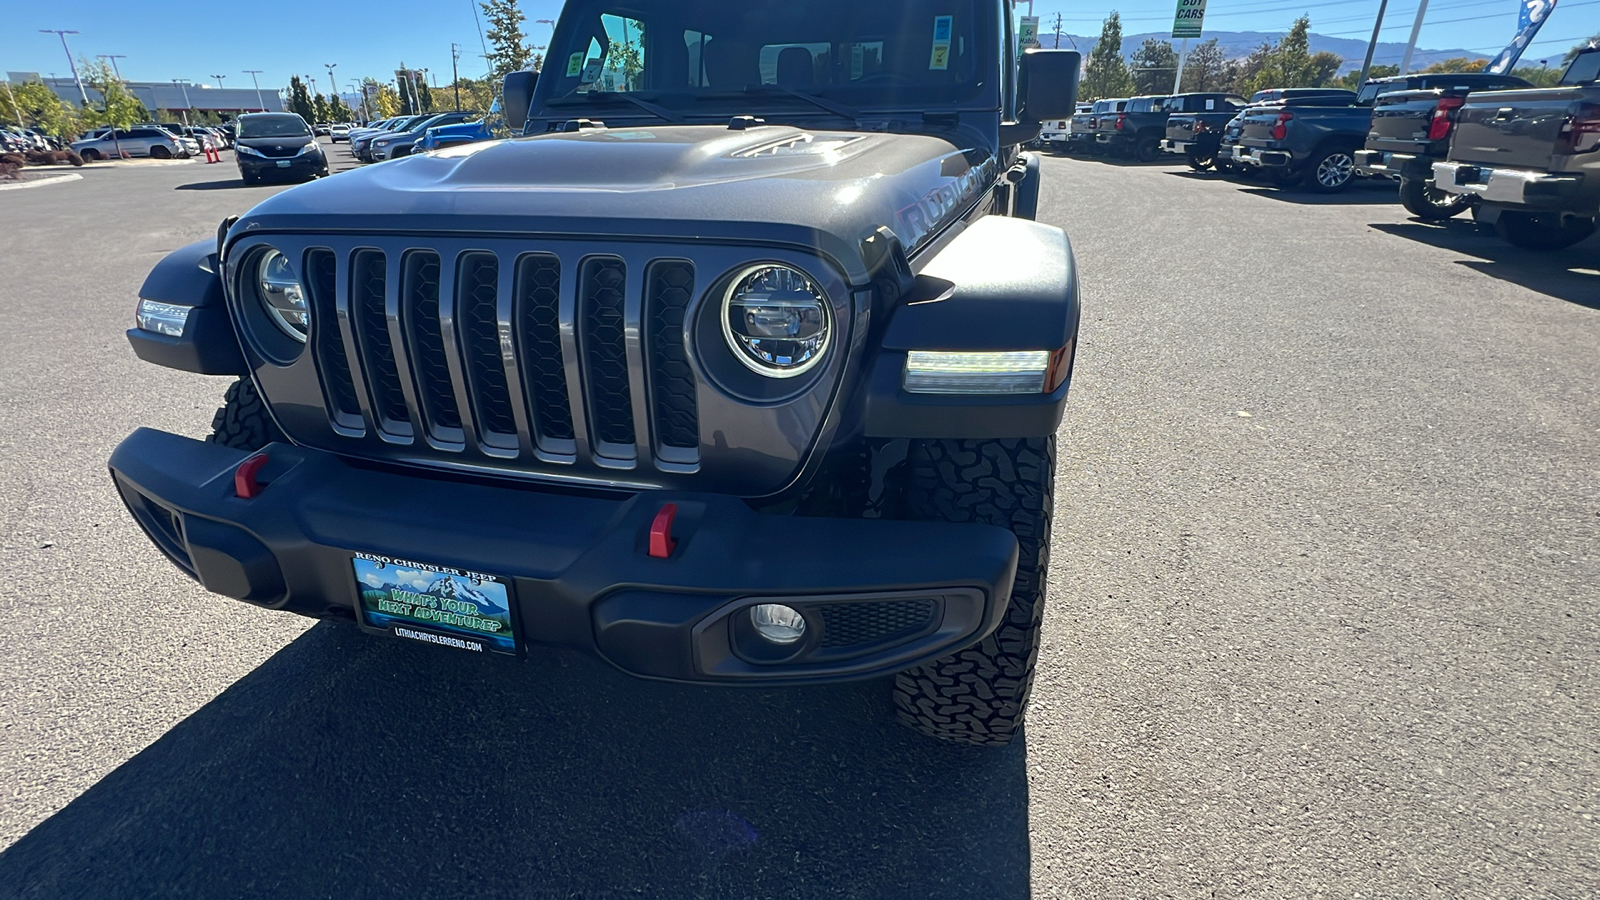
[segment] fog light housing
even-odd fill
[[[144,299],[140,299],[137,310],[136,319],[138,328],[155,333],[175,337],[181,337],[189,314],[194,307]]]
[[[781,604],[760,604],[751,608],[750,619],[752,627],[761,638],[774,644],[785,646],[792,645],[801,639],[806,634],[806,624],[804,616],[797,609]]]
[[[905,390],[911,393],[940,394],[1044,394],[1052,360],[1051,351],[977,352],[910,351],[907,357],[904,380]]]

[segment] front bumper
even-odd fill
[[[1446,161],[1434,163],[1432,168],[1437,189],[1456,194],[1472,194],[1487,202],[1527,207],[1535,209],[1579,212],[1591,215],[1600,204],[1600,186],[1586,185],[1582,173],[1566,174]]]
[[[674,681],[777,684],[870,678],[900,671],[971,645],[995,630],[1004,614],[1019,555],[1015,537],[1007,529],[977,524],[812,518],[759,514],[733,496],[683,493],[579,494],[432,477],[352,464],[332,454],[285,444],[268,445],[260,494],[247,500],[236,492],[235,472],[251,453],[142,428],[118,445],[109,462],[113,480],[136,521],[170,559],[209,590],[260,606],[324,618],[352,619],[374,633],[362,614],[352,562],[357,552],[505,577],[519,648],[534,642],[591,651],[633,675]],[[805,612],[809,635],[788,659],[774,659],[750,645],[747,608],[761,602],[783,602]],[[649,555],[651,526],[667,503],[676,504],[675,545],[665,559]],[[872,631],[890,609],[895,604],[899,632]],[[922,620],[906,621],[907,603],[924,612]]]
[[[263,178],[307,178],[328,172],[328,165],[324,156],[319,155],[303,155],[282,159],[256,157],[236,152],[235,159],[242,175]]]

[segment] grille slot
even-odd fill
[[[374,250],[357,250],[353,257],[351,271],[351,302],[356,334],[368,391],[380,429],[392,435],[408,438],[413,434],[389,330],[386,308],[387,276],[385,254]]]
[[[661,447],[694,450],[700,446],[695,378],[685,346],[685,316],[694,288],[694,269],[687,261],[669,260],[655,262],[649,267],[646,290],[646,315],[654,422],[658,441]]]
[[[856,648],[884,643],[911,636],[926,629],[932,624],[938,605],[932,598],[848,603],[826,603],[813,607],[823,618],[823,632],[819,647],[825,649]]]
[[[559,258],[548,254],[526,254],[518,259],[514,275],[513,310],[521,347],[521,372],[533,422],[533,431],[540,449],[571,454],[574,434],[564,359],[561,346],[559,298],[561,271]]]
[[[490,253],[472,252],[462,255],[458,263],[457,296],[455,315],[464,364],[471,387],[469,393],[478,430],[486,444],[515,450],[517,430],[504,363],[512,360],[513,355],[509,332],[503,343],[499,325],[498,304],[499,265],[497,257]]]
[[[622,260],[614,257],[592,257],[584,261],[580,285],[581,346],[586,365],[587,413],[600,456],[630,458],[635,439],[625,343],[625,294],[626,268]]]
[[[361,409],[338,320],[337,303],[337,259],[331,251],[323,249],[309,251],[307,258],[308,286],[311,292],[310,307],[312,312],[315,359],[328,404],[330,419],[336,426],[358,432],[364,430]]]
[[[440,263],[438,254],[428,251],[410,251],[402,258],[401,317],[405,329],[406,347],[415,381],[418,401],[429,436],[440,442],[460,445],[464,440],[460,415],[453,389],[439,320],[439,291]]]

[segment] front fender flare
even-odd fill
[[[196,242],[174,251],[162,259],[147,277],[139,292],[139,299],[192,307],[181,335],[176,337],[160,334],[135,327],[125,333],[139,359],[165,367],[208,375],[246,376],[250,373],[227,309],[217,257],[217,240],[211,239]]]

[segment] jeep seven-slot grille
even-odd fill
[[[341,332],[338,255],[332,249],[312,248],[306,258],[314,321],[313,350],[330,417],[340,434],[359,438],[365,410],[387,443],[405,445],[425,441],[434,452],[476,451],[499,458],[534,456],[547,463],[572,463],[585,454],[601,465],[627,467],[656,456],[675,464],[694,463],[700,443],[695,373],[685,346],[686,315],[696,290],[694,266],[679,258],[636,262],[611,255],[562,256],[552,252],[499,253],[484,249],[446,250],[424,247],[387,252],[362,247],[348,253],[348,332]],[[346,339],[353,341],[355,356],[346,353]]]

